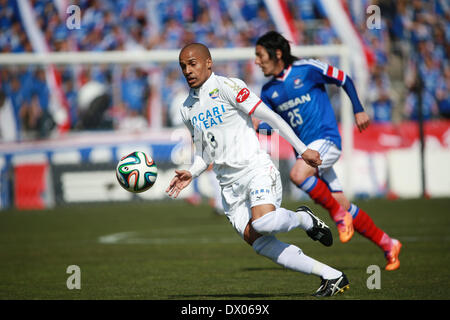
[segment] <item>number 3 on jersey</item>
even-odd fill
[[[295,128],[303,123],[303,120],[300,114],[298,109],[295,109],[288,112],[288,115],[291,127]]]
[[[218,144],[216,140],[214,135],[210,132],[208,132],[207,134],[207,138],[209,139],[210,146],[211,145],[214,149],[217,148]]]

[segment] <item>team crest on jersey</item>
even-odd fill
[[[303,83],[301,79],[299,78],[298,78],[294,80],[294,89],[297,89],[302,87],[303,85]]]
[[[217,88],[215,89],[210,92],[209,91],[209,96],[213,99],[214,99],[218,98],[219,94],[219,89]]]

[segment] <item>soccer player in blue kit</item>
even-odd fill
[[[335,115],[325,88],[325,84],[333,84],[342,87],[352,102],[355,122],[360,132],[366,129],[370,123],[369,117],[364,111],[357,94],[352,79],[345,73],[337,68],[317,60],[309,59],[299,59],[291,54],[290,44],[282,35],[274,31],[269,31],[257,40],[255,52],[256,57],[255,62],[261,69],[266,77],[272,76],[271,80],[263,86],[261,96],[262,101],[280,115],[292,128],[298,136],[310,149],[318,151],[321,155],[322,163],[318,168],[314,168],[309,165],[296,153],[297,159],[290,173],[290,179],[299,188],[306,192],[316,202],[328,210],[338,229],[340,240],[345,243],[351,239],[355,229],[359,233],[372,241],[383,250],[387,262],[385,270],[395,270],[399,268],[400,262],[398,258],[402,244],[396,239],[389,237],[384,231],[377,227],[371,218],[365,211],[349,201],[345,196],[340,183],[333,168],[341,153],[341,139]],[[272,129],[265,122],[259,122],[258,129]]]

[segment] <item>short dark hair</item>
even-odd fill
[[[199,50],[199,52],[205,55],[207,59],[208,58],[211,58],[211,55],[208,47],[205,45],[201,43],[190,43],[186,45],[185,45],[180,52],[180,53],[189,48],[194,48],[198,50]]]
[[[285,38],[279,33],[275,31],[269,31],[263,35],[257,40],[256,45],[260,45],[266,49],[268,53],[271,60],[276,60],[276,50],[280,50],[282,54],[281,58],[286,67],[290,65],[295,61],[299,59],[291,54],[291,49],[289,41]]]

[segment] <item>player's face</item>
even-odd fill
[[[273,76],[278,74],[277,69],[277,62],[271,59],[267,51],[263,46],[259,45],[257,45],[255,49],[255,53],[256,57],[255,60],[255,64],[258,65],[265,76]]]
[[[180,54],[179,61],[180,66],[190,88],[198,88],[208,79],[211,74],[211,70],[212,62],[211,58],[205,57],[200,53],[196,50],[188,50],[190,49],[184,51]]]

